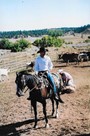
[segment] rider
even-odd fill
[[[75,91],[75,87],[72,76],[67,72],[66,73],[63,69],[59,69],[58,71],[61,76],[63,82],[63,86],[64,88],[62,89],[67,90],[69,89],[72,93],[73,92]]]
[[[35,63],[34,69],[37,74],[40,72],[46,72],[47,74],[47,78],[52,86],[55,96],[55,99],[58,100],[59,100],[59,97],[57,93],[56,85],[55,85],[53,77],[51,73],[50,72],[51,69],[52,71],[53,65],[49,56],[46,55],[46,51],[49,51],[47,50],[43,47],[41,47],[39,51],[36,53],[40,53],[40,55],[36,58]]]

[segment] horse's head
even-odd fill
[[[26,85],[25,80],[25,75],[21,72],[16,72],[16,77],[15,84],[16,82],[16,87],[17,91],[16,89],[16,95],[19,97],[24,95],[23,91]]]

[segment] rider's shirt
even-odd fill
[[[53,65],[49,56],[45,55],[43,58],[40,56],[37,57],[35,61],[35,65],[34,70],[38,72],[41,71],[46,71],[46,70],[50,71],[53,67]]]

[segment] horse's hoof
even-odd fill
[[[35,129],[38,129],[38,126],[36,125],[35,124],[33,128]]]
[[[52,113],[51,116],[54,116],[54,113]]]
[[[46,123],[45,128],[49,128],[49,124],[47,124]]]
[[[60,104],[61,103],[65,103],[64,102],[62,99],[59,99]]]
[[[60,116],[58,114],[54,117],[58,118]]]

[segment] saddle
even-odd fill
[[[46,73],[42,74],[44,73],[39,73],[38,75],[34,75],[35,80],[37,85],[37,90],[40,89],[41,91],[42,97],[48,98],[49,97],[51,92],[50,89],[50,84],[47,78],[47,77]]]
[[[34,75],[34,76],[38,89],[40,89],[44,87],[48,88],[49,86],[49,82],[46,75],[40,74],[38,75]]]

